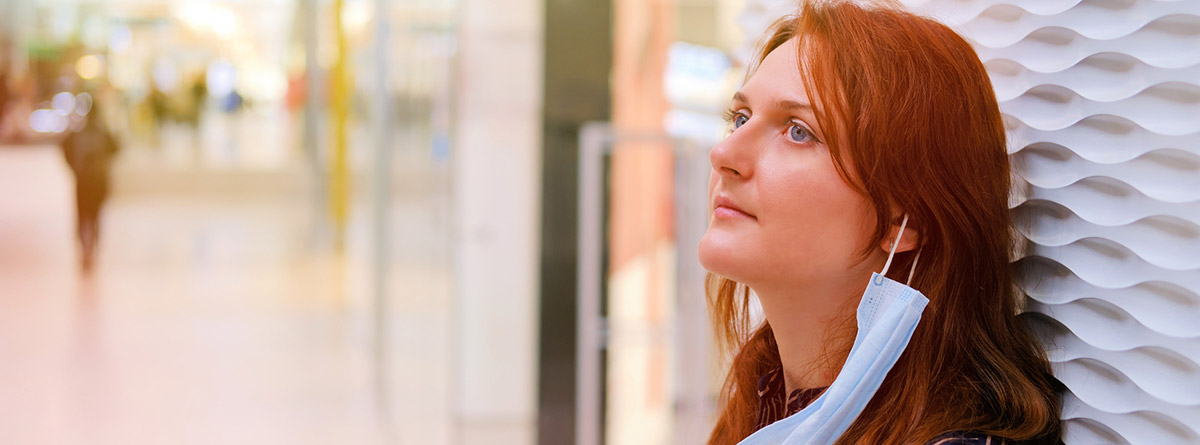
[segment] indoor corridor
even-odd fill
[[[218,188],[212,193],[172,194],[149,190],[111,195],[104,211],[97,264],[91,275],[80,272],[74,229],[73,181],[57,147],[0,147],[0,395],[0,443],[111,444],[142,443],[213,444],[445,443],[451,440],[451,332],[445,239],[433,200],[407,197],[392,202],[393,246],[387,264],[387,315],[377,317],[372,271],[371,218],[366,197],[351,216],[344,254],[329,247],[310,194]]]

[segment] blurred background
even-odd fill
[[[0,2],[0,444],[701,444],[711,428],[723,365],[712,344],[695,246],[706,225],[707,150],[725,134],[720,115],[741,80],[750,47],[771,21],[795,9],[790,0],[7,0]],[[1013,215],[1024,244],[1014,267],[1058,376],[1068,387],[1063,410],[1067,443],[1200,443],[1200,329],[1200,186],[1200,12],[1195,1],[1123,0],[909,0],[904,2],[951,25],[972,42],[989,72],[1008,126],[1014,173]]]
[[[719,368],[712,354],[693,243],[705,226],[706,147],[725,130],[719,116],[743,71],[731,55],[746,45],[738,20],[744,4],[711,0],[638,1],[178,0],[11,0],[0,5],[0,363],[0,443],[381,443],[697,443],[709,431]]]

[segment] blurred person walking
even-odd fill
[[[93,106],[86,118],[86,122],[80,131],[69,133],[61,143],[64,157],[76,180],[77,233],[82,255],[82,269],[86,272],[90,272],[94,263],[95,252],[100,233],[100,212],[108,193],[110,172],[112,161],[119,149],[118,143],[105,124],[98,105]]]

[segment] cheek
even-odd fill
[[[853,190],[837,172],[830,158],[814,154],[808,158],[798,157],[766,159],[756,165],[756,177],[747,186],[753,189],[755,207],[760,218],[758,225],[710,227],[701,240],[697,250],[700,263],[709,271],[749,284],[786,280],[819,280],[844,273],[862,260],[859,255],[873,228],[873,208],[865,198]],[[717,174],[710,174],[709,186],[710,206],[712,193],[720,179]]]
[[[764,245],[781,264],[808,270],[813,273],[822,273],[825,268],[844,268],[854,263],[869,234],[864,223],[871,220],[871,209],[865,198],[856,192],[843,180],[830,161],[805,165],[762,177],[763,206],[771,212],[764,219]]]

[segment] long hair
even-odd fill
[[[1010,175],[1002,118],[987,73],[969,43],[946,26],[892,6],[867,6],[850,1],[809,1],[802,4],[798,15],[780,20],[767,32],[750,72],[770,53],[792,38],[798,39],[800,70],[817,119],[841,177],[873,203],[877,227],[866,249],[877,248],[887,235],[897,209],[909,215],[909,226],[919,232],[919,249],[897,254],[889,276],[903,281],[918,250],[921,256],[911,285],[931,299],[910,342],[870,402],[838,443],[900,444],[923,443],[946,431],[973,431],[1021,441],[1056,443],[1061,435],[1058,394],[1061,385],[1054,378],[1043,350],[1018,315],[1021,300],[1013,284],[1009,263],[1016,244],[1008,211]],[[719,417],[708,443],[733,444],[755,432],[758,376],[780,363],[770,324],[751,326],[747,286],[710,273],[705,284],[718,340],[734,355],[722,392]]]

